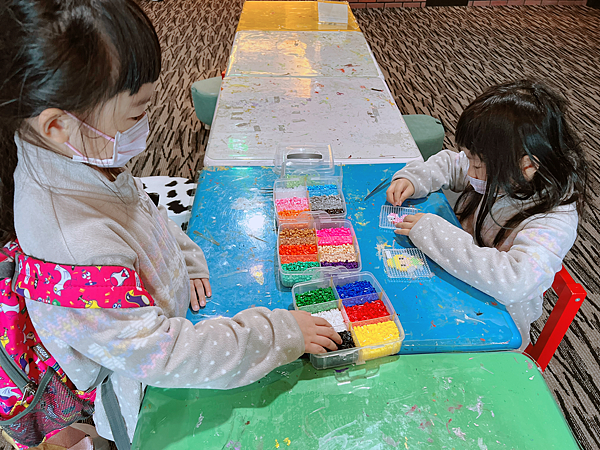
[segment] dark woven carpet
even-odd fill
[[[544,375],[546,380],[567,420],[583,447],[589,450],[600,450],[600,286],[598,256],[600,252],[599,212],[600,198],[600,10],[583,7],[522,7],[470,8],[463,7],[411,8],[356,10],[355,14],[382,70],[399,107],[404,114],[421,113],[441,118],[446,128],[446,146],[454,148],[454,127],[463,108],[483,89],[494,83],[524,77],[531,77],[549,81],[564,91],[572,106],[573,123],[583,139],[592,170],[590,190],[593,205],[582,222],[579,239],[565,261],[568,271],[588,290],[588,297]],[[166,175],[194,178],[201,167],[208,134],[195,117],[189,88],[195,80],[217,76],[225,67],[244,0],[168,0],[158,3],[139,0],[157,28],[163,50],[163,69],[150,110],[151,122],[150,150],[132,163],[132,170],[137,176]],[[536,337],[555,301],[550,296],[544,316],[532,328]]]

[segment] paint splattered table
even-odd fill
[[[318,2],[314,1],[245,1],[238,25],[237,31],[249,30],[310,31],[361,31],[351,10],[348,5],[348,24],[336,24],[318,23]]]
[[[334,77],[381,77],[382,75],[364,35],[360,32],[347,32],[343,33],[311,31],[239,31],[236,35],[231,52],[226,76],[268,76],[313,77],[317,76]]]
[[[305,450],[398,449],[562,449],[577,449],[577,445],[541,374],[528,356],[511,352],[476,353],[395,356],[367,362],[362,368],[318,371],[303,359],[279,368],[252,385],[227,391],[147,388],[132,448],[143,450],[223,449],[230,450],[300,449]]]
[[[347,202],[348,216],[355,230],[360,248],[363,270],[373,274],[386,292],[398,315],[406,334],[400,353],[415,353],[517,349],[521,343],[520,335],[513,321],[502,305],[496,303],[494,299],[453,277],[433,262],[428,261],[435,277],[424,282],[395,282],[387,277],[378,254],[381,248],[407,246],[411,243],[406,237],[394,235],[393,231],[378,228],[380,206],[385,203],[385,191],[376,194],[366,202],[362,201],[365,195],[384,179],[390,177],[404,165],[343,165],[343,192]],[[270,167],[208,167],[201,171],[187,234],[204,249],[209,266],[213,297],[199,313],[188,312],[187,318],[194,322],[219,315],[231,317],[240,311],[253,306],[289,309],[293,303],[290,289],[282,287],[278,280],[276,231],[272,195],[261,193],[260,188],[271,188],[277,176]],[[412,200],[407,203],[421,211],[437,214],[458,225],[457,221],[443,193],[433,193],[426,199]]]
[[[334,77],[227,77],[223,80],[204,160],[205,166],[252,165],[272,165],[278,144],[294,143],[298,144],[323,143],[331,145],[336,163],[377,163],[404,162],[423,159],[383,79],[378,77],[368,78]]]
[[[244,4],[226,75],[221,85],[204,160],[204,166],[256,166],[272,164],[278,145],[323,143],[332,145],[335,160],[341,163],[368,163],[405,162],[423,159],[405,123],[368,45],[348,6],[348,26],[318,24],[318,2],[295,2],[250,1]]]

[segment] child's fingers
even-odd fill
[[[333,342],[330,338],[323,336],[316,335],[312,340],[312,343],[317,344],[323,347],[333,351],[338,350],[338,348],[335,342]]]
[[[209,280],[208,278],[202,278],[201,281],[203,285],[206,297],[211,297],[212,295],[212,291]]]
[[[190,280],[190,289],[191,293],[190,298],[190,303],[193,311],[198,311],[200,307],[199,306],[198,300],[195,287],[193,282],[194,281]]]
[[[396,206],[401,206],[404,202],[404,201],[410,197],[409,191],[408,189],[404,189],[400,195],[397,202]]]
[[[195,279],[190,281],[191,285],[191,300],[192,308],[197,305],[198,309],[193,309],[197,311],[200,308],[206,307],[206,298],[204,289],[204,285],[200,279]]]
[[[386,191],[386,201],[391,204],[394,204],[394,198],[395,186],[395,182],[392,182],[391,184]]]
[[[323,336],[340,344],[342,343],[342,339],[339,335],[332,327],[328,326],[329,327],[318,327],[317,333],[322,336]]]
[[[305,351],[306,353],[317,354],[326,353],[326,349],[321,346],[317,344],[311,343],[305,346]]]
[[[332,327],[330,323],[326,320],[321,317],[319,317],[313,316],[314,324],[320,326],[327,327],[331,328]]]
[[[408,236],[410,231],[412,228],[413,224],[409,222],[407,222],[405,217],[405,220],[402,222],[396,224],[396,228],[395,233],[398,234]]]

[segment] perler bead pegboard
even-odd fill
[[[412,215],[418,213],[418,210],[414,208],[393,206],[391,205],[383,205],[381,209],[379,221],[379,228],[394,229],[396,228],[396,223],[402,222],[404,218],[408,215]]]
[[[385,271],[388,277],[394,279],[403,279],[407,280],[427,278],[431,278],[433,275],[428,265],[426,257],[420,250],[413,248],[407,248],[405,249],[397,249],[385,250],[382,261],[384,266]]]

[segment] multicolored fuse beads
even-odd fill
[[[333,183],[328,185],[321,185],[307,186],[310,202],[310,207],[311,211],[324,211],[330,214],[344,214],[344,209],[343,200],[339,194],[337,186]]]
[[[279,238],[279,252],[282,270],[281,277],[282,284],[286,286],[290,286],[298,282],[307,281],[311,279],[311,275],[303,273],[313,267],[319,267],[316,234],[314,229],[306,228],[280,230]]]
[[[386,260],[388,266],[396,269],[402,272],[407,272],[416,270],[424,266],[423,260],[415,256],[403,254],[398,254]]]
[[[389,213],[387,217],[390,222],[391,223],[395,225],[395,224],[403,222],[405,217],[407,216],[407,214],[399,215],[396,213]]]
[[[281,229],[279,235],[279,251],[282,273],[282,283],[286,286],[291,286],[295,283],[308,280],[312,277],[307,274],[290,274],[289,272],[301,272],[314,267],[337,266],[343,266],[349,269],[358,269],[358,256],[355,249],[354,240],[351,229],[347,227],[335,227],[318,230],[310,228],[289,228]]]
[[[314,289],[300,294],[296,293],[296,307],[312,311],[312,315],[321,317],[327,320],[342,337],[343,343],[337,349],[359,348],[362,360],[366,360],[389,355],[399,352],[401,344],[399,336],[399,330],[394,320],[394,312],[387,308],[373,284],[367,280],[359,280],[354,282],[342,284],[335,286],[335,292],[331,287]],[[348,363],[341,355],[339,361],[330,360],[327,364]],[[332,308],[329,302],[338,301],[338,308]],[[346,331],[351,324],[351,333]],[[318,305],[323,305],[320,311]]]
[[[290,218],[297,217],[301,212],[306,211],[310,211],[309,203],[307,197],[298,197],[294,196],[292,197],[280,198],[275,200],[275,202],[277,213],[280,218]]]

